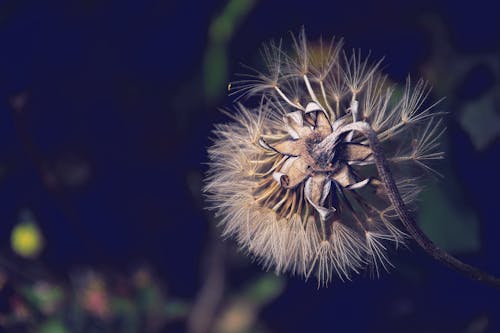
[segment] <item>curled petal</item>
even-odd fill
[[[306,125],[304,127],[304,121],[302,111],[295,111],[286,114],[283,118],[287,130],[289,134],[293,139],[297,139],[309,135],[312,131],[312,129]]]
[[[331,182],[325,174],[318,174],[308,179],[305,184],[304,193],[306,198],[317,211],[320,215],[322,220],[325,220],[328,216],[330,214],[334,212],[336,208],[328,208],[324,207],[324,202],[330,191],[331,186]]]
[[[370,183],[370,178],[367,178],[362,181],[346,186],[346,188],[351,190],[358,189],[362,188]]]
[[[346,164],[343,164],[341,168],[335,173],[332,176],[333,179],[343,187],[346,187],[350,185],[355,183],[355,181],[349,168]]]
[[[299,156],[303,150],[304,149],[302,140],[287,140],[272,146],[273,150],[277,151],[283,155],[295,156]]]
[[[323,138],[327,136],[332,133],[332,126],[325,113],[323,111],[317,113],[316,124],[315,131],[319,133]]]
[[[283,186],[287,188],[293,188],[302,182],[305,178],[309,176],[308,165],[302,158],[298,157],[290,157],[284,164],[280,172],[284,173],[288,177],[281,178],[284,182]]]
[[[372,150],[368,146],[360,144],[354,143],[345,143],[343,149],[343,159],[350,162],[352,161],[359,162],[364,162],[372,159]]]
[[[259,138],[258,142],[259,146],[265,149],[265,150],[276,151],[276,149],[267,143],[263,138]]]
[[[319,133],[323,137],[325,137],[332,132],[332,127],[327,115],[323,108],[315,102],[309,102],[306,107],[305,114],[308,115],[315,114],[315,121],[312,123],[315,124],[315,132]]]
[[[332,125],[332,130],[335,131],[341,127],[349,123],[351,119],[350,120],[349,115],[345,115],[340,118],[334,121]]]
[[[281,172],[274,172],[272,176],[275,181],[282,186],[285,186],[289,181],[288,176],[285,174]]]
[[[309,102],[306,107],[305,112],[306,113],[319,111],[323,111],[323,109],[320,105],[315,102]]]
[[[299,132],[301,127],[303,127],[303,119],[301,111],[297,111],[286,114],[283,118],[284,122],[288,132],[292,138],[297,139],[300,137]]]

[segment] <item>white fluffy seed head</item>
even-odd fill
[[[342,129],[353,122],[367,122],[377,133],[397,180],[397,185],[405,204],[410,206],[417,201],[421,180],[426,176],[415,177],[417,169],[432,171],[429,163],[444,156],[438,149],[438,139],[442,133],[440,121],[433,121],[439,113],[432,113],[425,101],[430,92],[423,80],[412,86],[409,79],[404,87],[393,86],[379,70],[380,61],[373,64],[358,51],[347,54],[342,50],[342,40],[308,42],[303,32],[292,39],[291,51],[287,52],[279,41],[266,44],[262,52],[267,69],[242,75],[242,80],[232,83],[232,92],[240,101],[232,111],[226,111],[232,122],[215,125],[213,144],[208,150],[209,166],[204,186],[209,208],[214,210],[226,236],[235,238],[239,245],[267,269],[272,269],[277,273],[288,272],[306,277],[316,275],[319,286],[327,285],[336,276],[343,281],[368,268],[374,277],[392,266],[387,252],[390,244],[403,244],[407,236],[400,228],[396,214],[377,175],[371,149],[361,134]]]

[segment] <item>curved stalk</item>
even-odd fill
[[[440,262],[472,279],[489,285],[500,290],[500,278],[493,276],[478,269],[459,260],[440,248],[431,240],[426,236],[409,213],[404,203],[398,190],[377,136],[377,134],[367,122],[357,121],[344,126],[324,139],[320,146],[329,147],[337,140],[338,136],[346,132],[357,131],[366,137],[372,151],[378,173],[385,188],[390,201],[394,207],[396,212],[409,233],[415,240],[421,248],[435,259]]]

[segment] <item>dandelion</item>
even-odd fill
[[[390,247],[404,244],[411,234],[423,248],[434,254],[442,252],[417,228],[408,211],[417,201],[421,182],[429,175],[436,172],[431,163],[444,157],[439,148],[439,138],[444,130],[440,120],[434,120],[442,114],[433,111],[434,104],[428,105],[429,88],[423,80],[412,85],[409,78],[403,88],[393,85],[380,71],[380,62],[371,62],[355,50],[349,55],[342,50],[342,40],[309,44],[303,31],[297,37],[293,36],[292,50],[288,52],[281,41],[268,43],[262,51],[266,68],[241,75],[241,80],[231,83],[230,92],[238,101],[233,111],[225,111],[233,122],[215,125],[213,144],[208,150],[210,162],[205,187],[209,207],[213,209],[223,228],[223,236],[235,238],[240,246],[267,269],[272,269],[277,273],[289,272],[308,278],[315,274],[319,286],[327,285],[335,277],[344,281],[368,268],[373,277],[392,267],[389,256]]]

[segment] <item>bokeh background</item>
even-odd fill
[[[441,246],[467,262],[500,276],[500,229],[499,206],[500,176],[500,12],[493,1],[335,1],[301,0],[139,1],[85,0],[52,1],[0,0],[0,332],[225,332],[229,333],[332,332],[500,332],[500,293],[468,279],[433,261],[413,244],[392,254],[395,267],[376,281],[363,274],[348,283],[334,282],[329,288],[317,290],[316,282],[266,273],[238,251],[233,241],[222,241],[212,215],[204,209],[201,188],[212,124],[228,120],[218,109],[232,103],[226,87],[242,69],[239,62],[260,67],[259,46],[268,39],[286,37],[304,26],[309,38],[344,36],[347,47],[370,51],[374,60],[385,56],[384,69],[393,81],[403,83],[408,73],[415,79],[422,76],[433,84],[433,99],[446,96],[438,110],[448,112],[443,147],[448,158],[434,166],[445,176],[429,182],[421,198],[418,220],[425,232]]]

